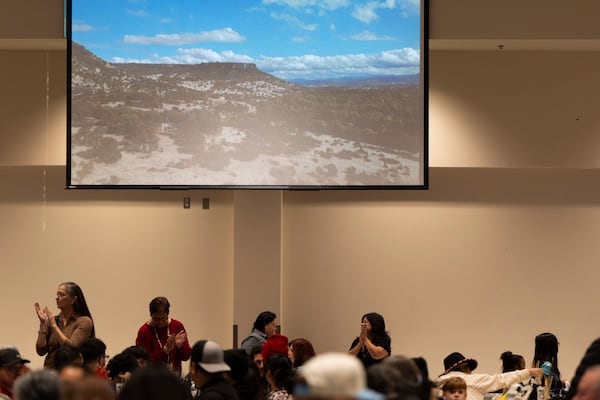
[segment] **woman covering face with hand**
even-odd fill
[[[44,367],[53,368],[54,355],[57,349],[66,345],[77,348],[87,339],[95,336],[93,321],[81,288],[75,282],[64,282],[58,286],[56,294],[56,305],[60,312],[56,317],[48,306],[42,307],[37,301],[34,306],[40,323],[36,344],[37,355],[45,356]]]
[[[361,319],[360,331],[359,335],[352,343],[350,347],[349,353],[358,357],[365,367],[365,368],[382,360],[391,354],[391,339],[385,328],[385,322],[383,316],[374,312],[363,315]]]

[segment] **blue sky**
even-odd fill
[[[259,69],[284,79],[319,79],[353,76],[394,75],[414,74],[419,72],[420,52],[420,0],[169,0],[72,0],[72,39],[105,60],[112,62],[174,63],[237,62],[255,63]]]

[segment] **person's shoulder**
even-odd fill
[[[176,319],[172,318],[171,319],[171,324],[174,326],[183,328],[184,326],[182,322]]]
[[[92,319],[88,316],[77,316],[76,319],[77,324],[82,325],[93,325],[93,323]]]
[[[223,379],[219,379],[216,381],[211,382],[201,388],[200,396],[197,398],[204,400],[238,400],[237,394],[233,386],[228,382]]]
[[[139,327],[138,331],[138,335],[140,334],[149,333],[150,331],[150,325],[146,322],[145,322]]]
[[[258,343],[260,340],[260,336],[258,336],[255,332],[251,332],[245,339],[243,339],[242,343]]]

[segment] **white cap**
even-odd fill
[[[299,370],[299,374],[306,380],[308,387],[307,389],[308,395],[318,397],[343,397],[368,400],[382,399],[384,395],[368,390],[366,386],[366,372],[362,363],[355,357],[346,353],[332,353],[320,354],[308,360]]]

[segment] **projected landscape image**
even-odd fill
[[[70,185],[229,186],[308,186],[341,187],[422,185],[424,168],[423,95],[420,70],[420,5],[418,1],[270,0],[241,2],[118,0],[72,0],[71,34]]]

